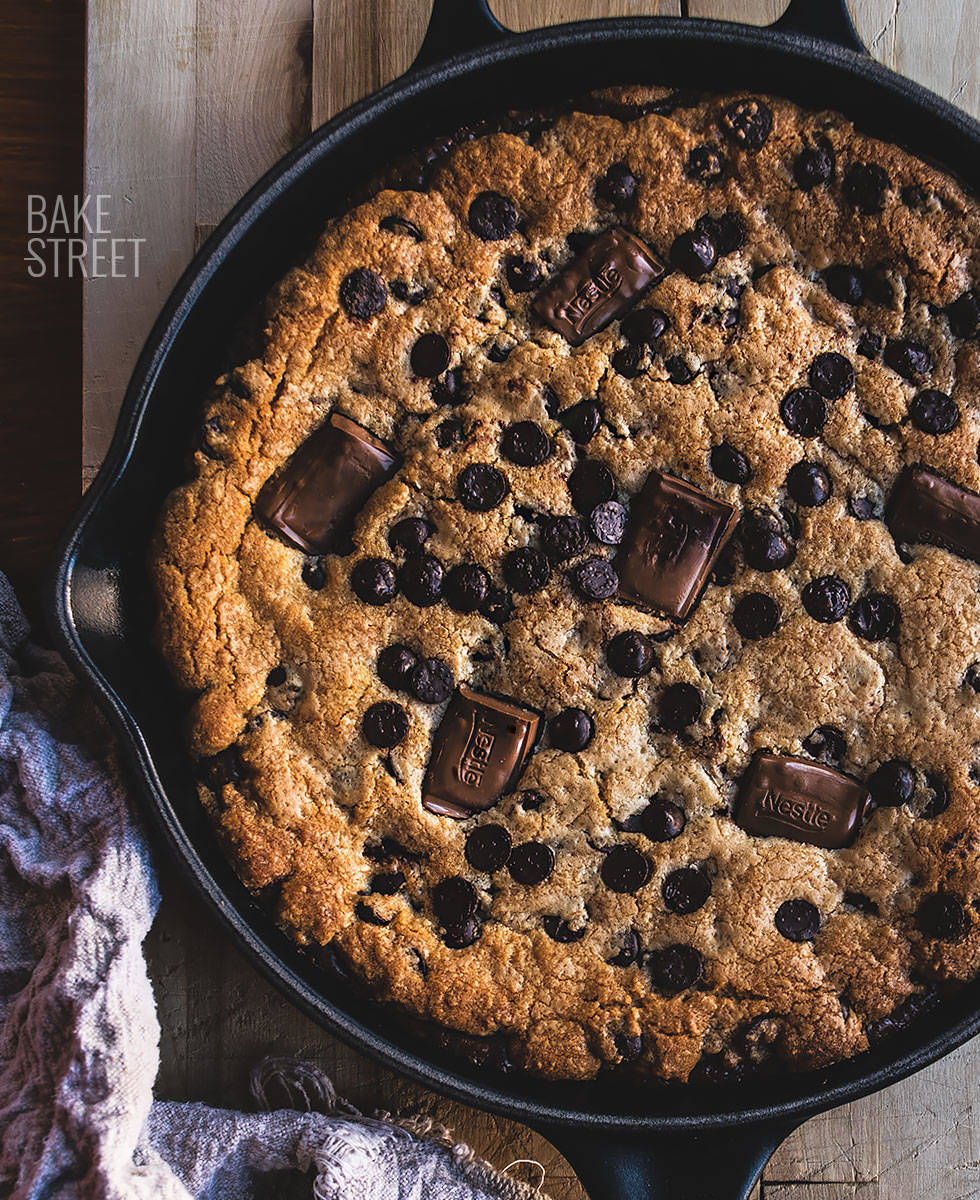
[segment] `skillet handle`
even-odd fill
[[[784,13],[770,28],[781,33],[798,34],[823,39],[865,55],[869,54],[852,20],[847,0],[792,0]]]
[[[540,1126],[537,1130],[561,1151],[570,1163],[591,1200],[745,1200],[775,1149],[794,1129],[797,1123],[775,1122],[705,1132],[700,1134],[685,1131],[622,1135]]]
[[[410,69],[413,72],[427,68],[456,54],[490,44],[507,36],[508,32],[492,13],[486,0],[434,0],[429,22],[421,47]]]

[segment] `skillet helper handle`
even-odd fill
[[[429,22],[422,44],[410,70],[415,71],[423,70],[456,54],[490,44],[507,36],[508,32],[493,15],[486,0],[434,0]]]
[[[540,1132],[564,1154],[591,1200],[745,1200],[775,1149],[796,1127],[782,1122],[708,1131],[704,1133],[674,1132],[622,1135],[540,1127]]]
[[[865,55],[869,53],[856,29],[850,14],[848,0],[792,0],[783,15],[770,27],[775,31],[792,34],[796,33],[829,41],[848,49]]]

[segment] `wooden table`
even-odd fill
[[[112,233],[145,238],[140,277],[90,281],[86,287],[83,469],[91,476],[105,452],[128,373],[153,317],[196,247],[245,189],[276,159],[333,112],[401,72],[410,63],[423,34],[429,4],[422,0],[90,0],[86,191],[109,195]],[[161,861],[163,906],[147,945],[163,1029],[158,1095],[236,1105],[247,1103],[247,1071],[264,1054],[307,1054],[332,1074],[340,1091],[364,1108],[434,1115],[498,1166],[533,1158],[545,1168],[544,1190],[558,1200],[581,1200],[583,1194],[565,1161],[545,1142],[518,1125],[444,1101],[348,1050],[296,1012],[247,965],[187,895],[172,869]],[[948,1200],[980,1196],[980,1121],[972,1111],[980,1041],[888,1092],[811,1121],[779,1150],[766,1171],[761,1194],[768,1200]],[[855,21],[876,57],[980,114],[979,0],[854,0]],[[680,11],[680,0],[495,0],[493,7],[507,26],[525,28],[576,17]],[[768,23],[785,7],[779,0],[688,0],[689,14]],[[536,1182],[536,1171],[518,1166],[523,1177]]]

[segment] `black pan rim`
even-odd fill
[[[673,40],[751,47],[863,76],[887,93],[909,99],[928,115],[980,145],[980,124],[941,98],[851,50],[799,35],[721,22],[647,17],[576,23],[508,36],[505,40],[454,57],[418,73],[405,76],[334,117],[276,164],[233,208],[185,270],[151,330],[127,389],[110,450],[58,549],[50,605],[52,631],[66,659],[92,685],[122,744],[128,763],[149,797],[152,818],[203,898],[257,968],[307,1014],[349,1044],[443,1094],[535,1125],[621,1132],[724,1129],[747,1123],[796,1121],[896,1082],[956,1048],[980,1029],[980,1008],[897,1056],[867,1055],[844,1062],[845,1069],[879,1058],[877,1065],[840,1082],[822,1083],[818,1074],[797,1075],[806,1094],[778,1105],[661,1116],[600,1112],[542,1103],[520,1095],[521,1085],[534,1077],[516,1076],[502,1086],[478,1086],[377,1034],[317,992],[277,955],[228,899],[205,864],[169,802],[139,726],[82,643],[73,616],[71,594],[80,547],[107,498],[123,478],[162,367],[193,305],[247,230],[315,162],[387,110],[412,97],[452,82],[482,67],[525,58],[585,42],[600,44],[647,38],[659,44]]]

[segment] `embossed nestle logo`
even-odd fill
[[[614,263],[608,261],[597,274],[588,278],[568,301],[556,310],[556,315],[570,323],[579,332],[584,323],[594,308],[621,287],[623,280],[622,274]]]
[[[788,797],[769,788],[759,802],[757,812],[770,812],[778,819],[803,829],[811,828],[821,830],[825,829],[832,821],[833,814],[812,800],[804,800]]]
[[[470,788],[478,789],[482,786],[485,773],[488,767],[495,740],[495,736],[491,730],[483,721],[481,716],[477,715],[460,759],[458,773],[460,781]]]

